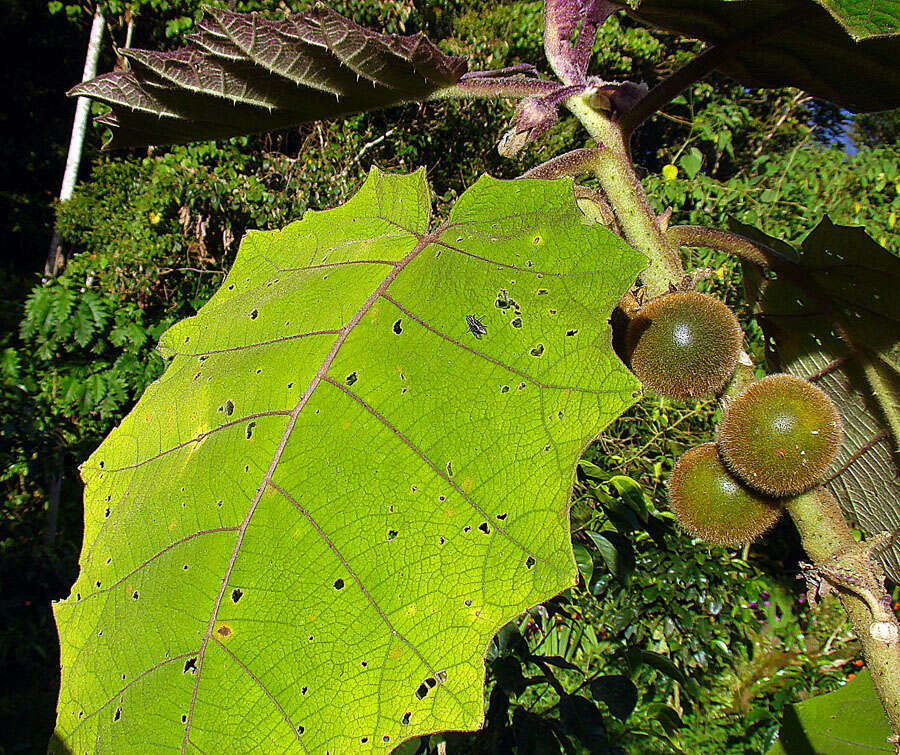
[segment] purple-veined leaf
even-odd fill
[[[131,63],[130,70],[107,73],[73,88],[69,94],[86,96],[110,105],[113,110],[97,119],[114,130],[113,147],[187,142],[270,130],[426,98],[460,80],[468,66],[463,58],[444,55],[424,35],[403,36],[383,34],[366,29],[320,4],[313,9],[276,20],[209,7],[186,47],[165,53],[130,48],[121,52]]]

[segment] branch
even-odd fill
[[[519,98],[552,94],[563,86],[558,82],[521,77],[499,77],[487,75],[463,79],[452,86],[437,90],[426,99],[429,100],[438,100],[468,98],[479,98],[498,97]]]
[[[664,79],[620,119],[620,125],[627,138],[634,130],[663,106],[679,95],[683,90],[703,78],[718,67],[733,53],[736,44],[717,46],[709,48],[671,75]]]
[[[693,83],[700,80],[744,49],[753,45],[761,39],[787,24],[796,23],[796,9],[779,13],[763,22],[755,28],[739,32],[731,39],[707,49],[683,67],[662,81],[619,120],[623,132],[628,140],[634,130],[664,105],[672,100]]]
[[[860,544],[855,541],[834,497],[825,488],[818,488],[788,501],[785,506],[798,529],[805,551],[814,562],[819,584],[825,583],[837,592],[840,601],[862,646],[866,662],[893,731],[900,735],[900,625],[891,609],[890,599],[884,588],[884,575],[873,559],[871,551],[883,540],[876,537],[866,544]],[[817,591],[818,585],[810,591]]]
[[[763,268],[789,274],[795,272],[799,267],[795,261],[772,248],[736,233],[697,225],[671,226],[666,233],[666,237],[673,245],[680,246],[706,247],[738,256]]]
[[[585,148],[574,150],[558,156],[532,168],[518,178],[553,179],[568,176],[574,176],[592,173],[596,170],[598,156],[602,148]]]

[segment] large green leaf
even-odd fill
[[[612,351],[608,314],[643,266],[643,259],[613,234],[585,220],[575,205],[571,181],[500,181],[483,177],[459,199],[447,222],[431,229],[424,172],[394,177],[375,172],[345,206],[307,216],[279,232],[249,233],[220,291],[194,316],[166,332],[160,346],[171,359],[165,373],[85,464],[85,531],[80,575],[67,600],[54,606],[61,637],[62,688],[56,733],[75,751],[343,752],[389,749],[406,738],[428,731],[474,728],[482,722],[483,655],[494,632],[518,613],[575,583],[576,573],[568,525],[568,501],[575,462],[587,441],[634,400],[637,384]]]
[[[868,533],[900,532],[900,468],[891,429],[900,428],[900,298],[900,260],[871,239],[862,228],[835,226],[826,218],[805,238],[798,256],[790,247],[750,227],[732,222],[734,229],[799,261],[808,288],[782,276],[772,282],[747,275],[749,297],[757,302],[772,367],[813,380],[835,400],[843,419],[844,438],[828,485],[849,519]],[[895,537],[878,555],[890,578],[900,582],[900,538]]]
[[[97,119],[113,128],[112,147],[176,143],[253,133],[422,99],[457,82],[467,69],[465,59],[444,55],[421,34],[413,36],[385,35],[366,29],[320,4],[310,10],[278,20],[208,6],[188,46],[167,53],[128,48],[121,51],[131,64],[131,69],[109,72],[73,88],[69,94],[86,96],[109,104],[113,110]]]
[[[719,68],[748,87],[773,87],[794,86],[858,112],[878,110],[900,106],[900,14],[895,0],[744,0],[728,2],[721,0],[641,0],[628,12],[642,22],[722,46],[742,42]]]
[[[805,753],[823,755],[867,755],[871,753],[892,753],[896,750],[889,742],[892,732],[869,672],[864,669],[846,684],[833,692],[817,696],[798,704],[787,706],[779,736],[767,755],[797,755]]]

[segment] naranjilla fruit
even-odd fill
[[[729,470],[749,486],[770,496],[779,497],[793,496],[816,485],[834,459],[841,442],[841,420],[834,403],[825,393],[807,381],[791,375],[780,374],[766,377],[747,386],[727,407],[717,433],[717,440],[722,458]]]
[[[677,462],[670,477],[668,493],[670,507],[682,527],[691,534],[711,542],[726,546],[735,546],[754,540],[773,526],[781,514],[783,508],[778,503],[746,488],[726,470],[720,459],[715,443],[707,443],[687,451]]]
[[[626,345],[632,369],[646,387],[664,396],[687,399],[715,393],[723,387],[735,370],[742,341],[742,333],[739,323],[729,308],[711,296],[696,292],[674,292],[654,299],[641,308],[628,327]]]

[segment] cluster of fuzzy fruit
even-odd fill
[[[685,453],[676,463],[669,482],[669,504],[682,526],[691,533],[714,543],[731,546],[754,540],[778,520],[785,500],[818,486],[833,461],[841,442],[841,420],[833,400],[810,382],[788,374],[775,374],[747,384],[740,393],[726,401],[715,443],[703,444]],[[696,292],[674,292],[656,298],[641,308],[629,323],[626,342],[631,368],[647,388],[664,396],[687,399],[721,392],[733,375],[741,352],[742,330],[732,311],[716,298]]]

